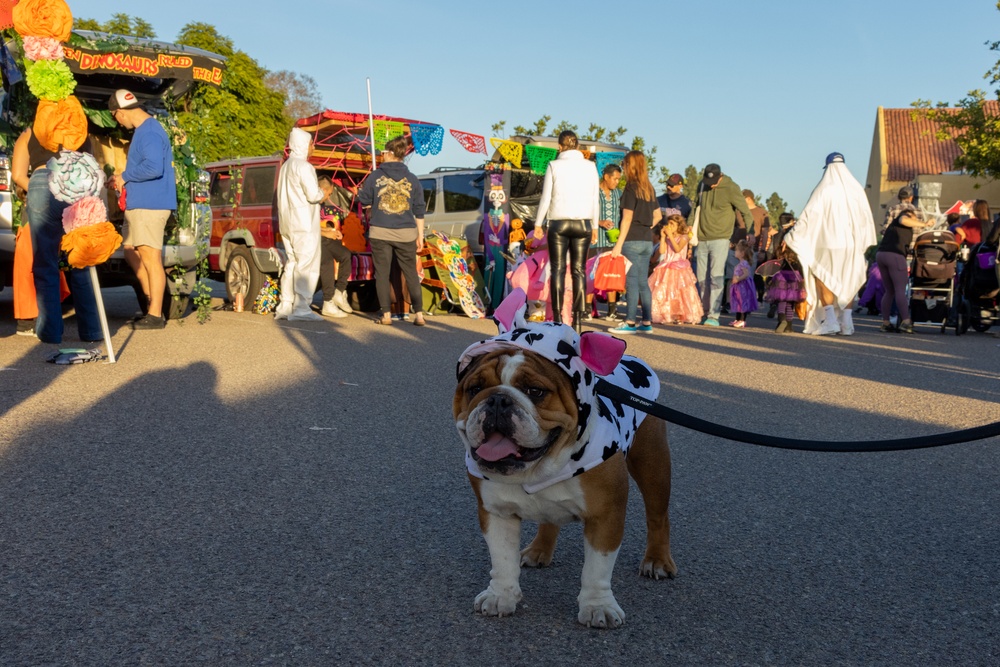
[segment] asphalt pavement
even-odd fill
[[[636,574],[645,546],[641,503],[635,491],[612,587],[628,618],[620,630],[591,630],[575,622],[583,547],[580,525],[564,527],[552,567],[522,573],[523,601],[512,618],[484,618],[473,613],[473,599],[488,583],[490,566],[451,413],[456,361],[465,346],[496,331],[491,321],[436,315],[423,329],[404,323],[381,328],[362,315],[319,323],[276,322],[267,316],[218,310],[204,326],[192,314],[160,331],[133,331],[125,324],[136,307],[130,288],[104,291],[118,362],[61,366],[45,363],[46,345],[14,333],[10,289],[0,293],[0,665],[975,665],[1000,665],[1000,438],[920,451],[872,454],[819,454],[761,448],[670,426],[674,468],[672,545],[680,576],[671,581],[649,581]],[[657,326],[654,333],[629,337],[629,352],[647,360],[661,376],[661,402],[684,412],[751,432],[820,440],[872,440],[933,434],[1000,421],[1000,340],[989,332],[959,336],[922,325],[914,336],[879,333],[877,318],[858,317],[855,337],[772,334],[774,320],[752,315],[747,329]],[[64,346],[79,346],[71,317]]]

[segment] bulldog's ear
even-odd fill
[[[603,376],[613,372],[621,360],[626,348],[626,344],[623,340],[602,332],[585,332],[580,337],[580,357],[584,364],[598,375]]]
[[[498,328],[501,333],[505,333],[513,329],[519,312],[525,308],[527,300],[525,291],[520,288],[516,288],[508,294],[508,295],[494,311],[493,318],[497,322]]]

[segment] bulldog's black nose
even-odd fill
[[[513,401],[506,393],[498,392],[491,395],[486,401],[486,405],[493,410],[503,410],[508,409],[513,405]]]
[[[515,403],[510,396],[503,392],[495,392],[488,397],[484,402],[484,407],[486,411],[483,425],[483,429],[485,433],[499,432],[509,434],[511,430],[510,409]]]

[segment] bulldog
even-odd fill
[[[467,348],[460,358],[453,408],[457,429],[464,444],[468,476],[477,500],[479,523],[493,562],[489,586],[475,598],[474,611],[489,616],[512,615],[523,595],[519,584],[520,568],[551,565],[560,526],[572,521],[583,521],[584,557],[577,621],[589,627],[609,628],[622,626],[625,615],[611,591],[611,577],[624,532],[630,473],[642,494],[646,511],[647,543],[639,573],[655,579],[673,578],[677,572],[669,544],[670,455],[665,423],[593,392],[598,378],[617,384],[651,401],[657,398],[660,384],[654,372],[640,360],[623,355],[626,343],[607,334],[590,331],[579,336],[568,325],[527,322],[524,318],[524,293],[516,289],[494,313],[501,333]],[[527,548],[520,550],[520,526],[524,519],[539,522],[537,533]]]

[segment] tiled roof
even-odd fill
[[[936,138],[936,133],[940,126],[935,122],[921,118],[914,119],[912,116],[914,109],[883,109],[886,138],[886,159],[888,166],[887,180],[895,182],[909,182],[916,176],[922,174],[939,174],[954,171],[954,161],[961,152],[957,144],[953,140],[941,141]],[[991,116],[1000,113],[1000,102],[992,100],[986,102],[987,111]],[[955,131],[949,130],[950,135],[955,136]]]

